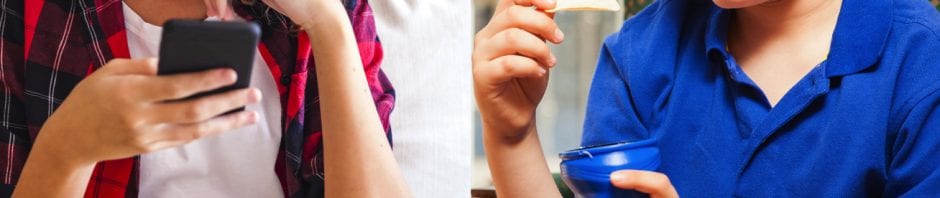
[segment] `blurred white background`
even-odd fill
[[[375,14],[377,30],[385,51],[385,58],[382,66],[396,90],[396,106],[391,116],[395,154],[407,183],[416,197],[468,197],[470,193],[470,175],[472,131],[472,100],[470,59],[472,24],[471,0],[372,0],[371,4]]]

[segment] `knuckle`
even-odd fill
[[[503,72],[507,73],[511,73],[515,70],[513,66],[514,65],[511,58],[507,57],[505,57],[500,59],[499,60],[499,65]]]
[[[535,52],[541,55],[541,56],[545,56],[547,58],[551,53],[551,51],[549,47],[545,44],[540,44],[535,46]]]
[[[179,83],[167,83],[166,86],[163,86],[164,90],[164,93],[173,98],[181,98],[186,96],[186,94],[184,91],[183,85]]]
[[[213,127],[208,124],[201,124],[196,127],[195,128],[190,135],[192,136],[188,139],[191,139],[193,140],[201,138],[211,133]]]
[[[133,149],[139,151],[149,151],[151,148],[147,145],[147,141],[141,137],[137,136],[133,137],[130,137],[128,141],[128,142]]]
[[[117,119],[118,124],[122,125],[126,128],[130,130],[135,130],[134,124],[132,123],[134,122],[133,119],[128,116],[122,116]]]
[[[529,8],[528,8],[520,6],[512,6],[508,9],[507,9],[505,13],[507,22],[514,25],[516,24],[523,23],[525,18],[525,13],[531,11],[533,11]]]
[[[116,99],[117,105],[127,106],[131,106],[139,101],[135,98],[134,94],[116,94],[114,98]],[[132,93],[133,89],[129,88],[129,86],[127,85],[120,85],[115,88],[114,88],[117,92],[115,93]]]
[[[505,31],[504,38],[504,42],[509,46],[515,47],[520,46],[521,39],[524,39],[526,35],[525,34],[524,32],[518,29],[514,28]]]
[[[657,173],[656,175],[651,178],[651,184],[655,189],[664,190],[672,187],[672,185],[668,177],[662,174]]]
[[[541,17],[540,20],[537,20],[537,25],[541,26],[540,27],[544,28],[545,31],[549,32],[554,33],[555,29],[558,29],[558,27],[556,23],[550,18],[546,17]]]
[[[190,121],[199,121],[203,119],[206,115],[205,110],[204,111],[200,102],[195,102],[194,105],[186,109],[183,114],[183,118]]]
[[[122,115],[118,118],[119,123],[123,125],[126,129],[131,132],[135,132],[140,130],[141,124],[140,119],[132,113],[123,112],[119,112],[117,113]]]
[[[208,70],[198,73],[194,74],[190,76],[186,76],[185,78],[189,78],[191,81],[195,81],[202,84],[207,85],[221,84],[225,80],[223,75],[221,74],[226,74],[227,72],[216,70]]]

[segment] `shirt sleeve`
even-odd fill
[[[23,1],[4,1],[2,17],[7,20],[0,20],[1,34],[0,57],[0,88],[0,127],[0,183],[0,197],[9,197],[24,165],[32,143],[26,123],[23,98],[22,79],[25,58],[23,45],[24,39]]]
[[[394,106],[394,102],[395,92],[390,82],[380,67],[383,59],[384,53],[383,49],[376,31],[374,16],[372,9],[367,0],[345,0],[345,3],[358,45],[360,54],[370,90],[386,134],[391,145],[391,130],[389,117]]]
[[[589,93],[583,130],[582,146],[590,146],[645,139],[650,135],[637,115],[636,105],[632,97],[626,67],[615,61],[609,48],[606,44],[601,49],[596,70]]]
[[[888,183],[886,187],[885,197],[932,197],[940,194],[940,88],[935,90],[911,109],[896,135],[892,135],[894,138],[889,138],[889,143],[893,139],[893,144],[889,147],[888,168],[887,173]]]

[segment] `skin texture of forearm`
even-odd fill
[[[548,167],[538,138],[537,131],[533,125],[523,137],[509,139],[500,132],[499,129],[494,129],[484,126],[484,147],[498,197],[529,197],[536,198],[561,197],[552,177]]]
[[[411,197],[410,193],[399,170],[379,119],[365,75],[351,25],[342,7],[338,7],[335,14],[325,14],[317,20],[315,25],[305,28],[309,36],[314,54],[320,94],[321,115],[327,115],[322,118],[324,134],[324,149],[326,186],[326,197]]]
[[[81,197],[84,193],[91,175],[94,169],[95,163],[77,163],[67,159],[66,156],[56,156],[62,153],[54,150],[50,145],[61,145],[56,143],[43,142],[41,138],[37,140],[25,165],[12,197]]]

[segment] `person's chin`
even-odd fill
[[[761,4],[772,0],[713,0],[714,3],[718,6],[722,8],[728,9],[732,9],[748,7]]]

